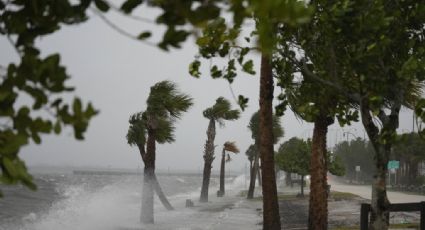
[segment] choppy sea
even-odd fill
[[[5,196],[0,202],[0,230],[93,230],[152,229],[148,226],[141,226],[139,220],[141,205],[142,175],[138,174],[128,175],[86,174],[66,173],[45,173],[33,175],[38,188],[35,192],[21,186],[0,186]],[[167,218],[175,216],[174,221],[179,221],[178,215],[183,215],[178,210],[185,210],[184,204],[186,199],[198,200],[202,179],[200,175],[178,175],[168,174],[166,175],[158,175],[158,179],[165,193],[177,211],[168,212],[162,206],[159,200],[155,197],[155,210],[156,222],[166,223],[163,229],[173,229],[173,223],[167,223]],[[226,178],[227,190],[241,191],[246,185],[244,176]],[[218,177],[212,177],[210,187],[210,194],[214,194],[217,189]],[[187,229],[203,229],[200,222],[197,228],[184,228]],[[208,219],[208,213],[196,214],[203,215]]]

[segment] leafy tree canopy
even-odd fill
[[[64,25],[78,24],[86,20],[86,11],[92,1],[81,1],[77,3],[72,3],[68,1],[0,1],[0,34],[6,38],[14,49],[19,59],[16,63],[0,64],[0,114],[2,122],[0,129],[0,184],[12,184],[21,183],[32,189],[36,187],[27,171],[25,164],[20,158],[18,154],[22,146],[28,144],[30,140],[37,144],[42,143],[41,134],[59,134],[64,126],[72,126],[75,138],[82,140],[91,118],[99,112],[88,102],[85,106],[77,96],[71,103],[64,97],[65,93],[73,92],[73,88],[66,84],[70,77],[62,65],[58,54],[51,54],[43,57],[35,44],[36,39],[48,35],[57,31]],[[29,96],[32,100],[22,103],[21,99]]]
[[[309,174],[310,166],[310,161],[311,149],[307,141],[305,141],[296,137],[294,137],[280,145],[279,149],[276,155],[276,163],[279,169],[283,170],[287,172],[294,173],[305,176]]]
[[[283,170],[287,172],[294,173],[305,176],[310,173],[311,146],[312,142],[309,140],[305,141],[296,137],[294,137],[281,144],[276,155],[276,163],[279,169]],[[332,174],[338,176],[343,176],[345,173],[345,169],[344,165],[340,156],[336,155],[332,155],[329,151],[327,154],[328,170]]]
[[[399,138],[398,142],[394,145],[393,150],[394,157],[398,159],[403,158],[407,158],[413,161],[418,162],[424,160],[425,160],[425,142],[418,134],[414,133],[406,133],[408,134],[403,134],[399,136]]]
[[[345,168],[346,168],[347,176],[351,178],[354,178],[356,174],[355,167],[359,166],[362,173],[362,178],[367,180],[371,179],[373,174],[375,171],[375,167],[373,158],[374,154],[374,151],[372,146],[369,142],[364,140],[360,138],[356,138],[358,139],[349,142],[345,141],[337,144],[333,153],[333,155],[340,158]]]

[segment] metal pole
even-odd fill
[[[370,205],[371,204],[362,203],[361,205],[360,222],[360,230],[368,230],[369,215]]]
[[[425,230],[425,203],[423,200],[421,203],[420,201],[421,206],[420,217],[420,228],[421,230]]]
[[[245,163],[244,178],[244,188],[247,188],[247,182],[246,184],[247,178],[247,163]]]

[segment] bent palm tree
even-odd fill
[[[203,116],[208,119],[209,119],[209,123],[207,131],[207,140],[205,145],[204,154],[204,162],[203,179],[200,198],[200,202],[208,202],[208,192],[209,184],[211,173],[212,163],[214,159],[214,148],[215,150],[214,141],[216,133],[215,128],[215,124],[217,121],[220,125],[224,125],[224,120],[235,120],[239,118],[240,114],[239,110],[232,110],[230,102],[223,97],[219,97],[216,102],[213,106],[203,111]]]
[[[141,222],[146,223],[154,223],[153,208],[153,190],[155,189],[161,201],[167,209],[172,209],[161,189],[155,175],[156,141],[160,144],[174,142],[174,122],[182,116],[183,112],[187,111],[193,103],[191,98],[187,95],[179,92],[175,84],[168,81],[163,81],[154,85],[151,89],[150,94],[147,100],[147,107],[146,111],[135,114],[131,116],[129,121],[130,125],[127,135],[127,140],[129,145],[136,145],[139,149],[140,154],[144,164],[144,178],[142,200]]]
[[[253,144],[251,144],[248,148],[245,153],[247,157],[249,162],[250,162],[250,168],[249,166],[250,173],[253,166],[253,163],[255,155],[257,151],[256,146]]]
[[[248,127],[251,132],[251,135],[254,140],[254,144],[251,150],[254,154],[253,164],[251,168],[250,177],[250,182],[247,197],[248,199],[252,199],[254,197],[255,181],[257,174],[259,170],[259,155],[260,135],[259,131],[260,127],[260,123],[259,112],[255,112],[252,116]],[[280,138],[284,136],[284,131],[281,125],[279,117],[273,114],[272,120],[273,144],[276,144]]]
[[[225,192],[225,163],[231,161],[230,154],[227,154],[227,160],[226,157],[226,151],[231,152],[236,154],[239,153],[239,150],[235,143],[236,142],[230,142],[228,141],[224,143],[222,151],[222,155],[220,173],[220,189],[217,194],[219,197],[224,196]]]

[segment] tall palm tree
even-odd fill
[[[252,150],[249,151],[255,151],[253,162],[253,166],[251,167],[250,178],[250,182],[247,197],[248,199],[252,199],[254,197],[255,181],[257,174],[259,170],[259,159],[260,155],[259,150],[260,146],[260,135],[259,131],[260,127],[260,121],[259,112],[255,112],[252,116],[249,123],[248,127],[251,132],[251,135],[254,140],[254,144]],[[280,138],[284,136],[284,131],[281,125],[279,117],[273,114],[272,122],[273,140],[273,144],[276,144]]]
[[[232,110],[230,102],[223,97],[219,97],[216,102],[213,106],[203,111],[203,116],[208,119],[209,119],[209,123],[207,131],[207,138],[204,151],[204,162],[203,179],[200,198],[200,202],[208,202],[208,192],[209,184],[211,173],[212,163],[215,158],[214,155],[214,148],[215,150],[214,142],[216,131],[215,125],[217,121],[222,127],[224,125],[224,121],[229,120],[235,120],[239,118],[240,114],[239,110]]]
[[[231,161],[230,154],[227,154],[227,160],[226,157],[226,151],[229,152],[234,153],[236,154],[240,152],[234,141],[233,142],[228,141],[224,143],[222,151],[222,155],[220,173],[220,189],[217,194],[219,197],[224,196],[225,192],[225,163]]]
[[[130,125],[127,135],[127,140],[129,145],[136,145],[139,149],[140,154],[144,164],[144,178],[142,200],[142,208],[140,220],[144,223],[154,223],[153,208],[153,191],[155,190],[163,203],[168,209],[172,209],[171,205],[167,201],[160,187],[155,175],[156,141],[160,144],[167,143],[171,143],[175,141],[174,134],[175,129],[174,124],[192,105],[193,99],[188,95],[179,92],[175,83],[168,81],[162,81],[151,87],[149,96],[147,100],[147,106],[146,111],[137,113],[131,116],[129,121]]]
[[[257,150],[255,145],[253,144],[251,144],[248,148],[245,153],[250,163],[250,168],[249,166],[250,173],[251,171],[253,166],[253,162],[255,157],[255,155],[258,150]]]

